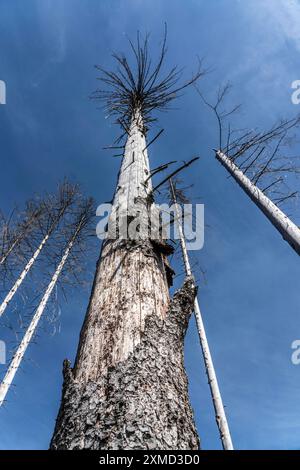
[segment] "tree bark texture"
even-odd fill
[[[118,363],[109,369],[107,374],[99,376],[97,380],[79,381],[67,360],[64,364],[64,382],[62,402],[51,444],[51,449],[166,449],[198,449],[199,444],[188,394],[188,385],[183,362],[183,341],[196,291],[190,277],[171,300],[168,313],[163,320],[156,315],[147,315],[142,339],[125,360]]]
[[[187,283],[170,304],[168,278],[169,266],[163,248],[163,243],[159,244],[150,237],[130,239],[121,238],[105,240],[97,267],[88,309],[82,329],[74,369],[65,362],[63,397],[51,445],[52,449],[154,449],[198,449],[198,440],[188,397],[187,380],[184,369],[182,348],[189,315],[193,307],[195,289],[191,282]],[[118,213],[121,218],[126,212],[127,222],[138,214],[147,224],[151,208],[151,182],[149,178],[149,164],[142,120],[138,111],[133,118],[126,145],[113,203],[112,215]]]

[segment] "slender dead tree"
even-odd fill
[[[94,215],[94,203],[92,199],[88,199],[87,201],[83,201],[77,209],[78,214],[76,215],[75,220],[68,228],[68,230],[71,234],[64,248],[59,262],[45,291],[33,317],[25,333],[23,338],[14,355],[3,380],[0,385],[0,407],[4,402],[7,394],[11,386],[15,376],[20,366],[25,353],[35,334],[39,323],[50,299],[52,293],[62,273],[65,268],[69,257],[76,244],[80,242],[85,236],[85,233],[88,229],[92,218]],[[80,258],[77,257],[77,260],[80,264]]]
[[[215,412],[216,421],[218,428],[222,444],[223,450],[233,450],[233,445],[227,419],[220,391],[214,366],[205,330],[197,295],[196,294],[194,302],[194,311],[199,338],[201,347],[207,376]],[[169,179],[171,199],[175,207],[176,223],[178,228],[181,248],[185,269],[186,275],[190,277],[193,276],[184,233],[182,223],[182,211],[177,199],[176,186],[171,179]]]
[[[5,265],[9,256],[16,250],[28,235],[31,232],[36,228],[38,222],[44,214],[46,209],[43,201],[36,201],[32,200],[27,202],[23,219],[17,223],[15,227],[11,231],[10,227],[10,223],[13,215],[6,221],[3,215],[2,218],[2,227],[0,241],[1,239],[1,244],[0,265]]]
[[[233,178],[256,205],[266,216],[272,224],[273,224],[283,237],[295,251],[300,256],[300,229],[270,198],[266,196],[263,190],[262,190],[249,179],[241,169],[225,154],[221,151],[216,151],[216,159],[222,164]],[[279,182],[279,179],[273,181],[270,185],[274,185]],[[294,192],[293,194],[287,195],[287,198],[292,197],[296,194]]]
[[[255,129],[232,130],[230,124],[227,131],[226,142],[224,142],[225,124],[226,119],[238,110],[240,106],[235,106],[229,111],[224,110],[224,100],[231,86],[227,84],[219,89],[215,103],[211,105],[197,87],[197,90],[205,104],[213,111],[217,119],[219,131],[219,147],[215,152],[215,156],[237,183],[263,213],[299,256],[300,254],[300,229],[279,206],[286,204],[298,196],[298,190],[290,190],[290,185],[295,183],[295,177],[300,174],[299,157],[289,155],[288,149],[294,140],[291,134],[300,124],[300,116],[289,119],[283,119],[277,122],[269,129],[262,131]]]
[[[295,177],[300,173],[300,169],[298,165],[299,157],[295,156],[288,156],[287,144],[291,143],[289,132],[300,125],[300,118],[296,117],[288,120],[282,120],[265,132],[249,131],[231,141],[229,134],[226,147],[216,151],[216,158],[226,169],[233,178],[279,232],[285,241],[300,255],[300,229],[280,207],[298,196],[298,191],[291,190],[290,185],[295,185]]]
[[[138,33],[136,44],[130,43],[136,65],[130,65],[125,55],[113,54],[118,66],[115,72],[107,71],[97,67],[102,73],[100,80],[109,88],[95,92],[94,96],[106,103],[108,113],[115,116],[123,131],[126,142],[123,147],[120,137],[111,148],[119,146],[124,152],[108,226],[108,236],[103,242],[87,313],[81,332],[75,365],[72,369],[68,360],[64,364],[64,382],[61,406],[51,444],[51,449],[198,449],[198,438],[188,395],[187,381],[183,361],[183,340],[194,301],[195,288],[190,277],[170,301],[169,289],[173,274],[166,257],[172,250],[166,241],[151,235],[150,221],[152,213],[156,211],[148,158],[147,131],[154,119],[152,111],[165,109],[180,91],[197,80],[203,73],[200,69],[191,79],[181,85],[177,85],[180,74],[176,67],[162,75],[166,51],[166,31],[156,65],[150,59],[147,36],[143,41]]]
[[[58,196],[52,197],[48,197],[48,201],[43,202],[47,208],[42,221],[38,218],[40,233],[42,234],[42,238],[32,254],[32,255],[21,272],[13,285],[6,295],[0,306],[0,317],[3,315],[7,307],[17,292],[45,246],[54,231],[63,217],[67,210],[74,201],[74,199],[77,193],[77,186],[73,186],[66,182],[59,188]]]
[[[6,256],[6,251],[8,251],[7,244],[8,246],[9,234],[9,222],[11,218],[11,217],[7,220],[1,210],[0,213],[0,261],[0,265],[4,263]]]

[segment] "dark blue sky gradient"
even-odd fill
[[[291,81],[300,79],[299,62],[300,38],[299,28],[300,11],[299,2],[279,0],[185,0],[0,0],[0,78],[7,84],[7,104],[0,107],[0,134],[1,162],[0,208],[9,213],[15,202],[20,205],[35,193],[54,189],[58,180],[66,176],[81,183],[85,192],[94,196],[98,204],[111,200],[120,161],[101,149],[118,137],[119,130],[88,97],[97,86],[95,65],[112,66],[111,51],[128,51],[127,35],[133,38],[137,29],[151,32],[151,46],[155,52],[162,36],[164,20],[168,25],[168,64],[184,66],[183,76],[188,78],[197,65],[197,55],[204,58],[211,71],[199,85],[211,97],[220,84],[230,80],[234,85],[231,102],[244,104],[235,122],[241,127],[270,126],[279,116],[291,116],[300,111],[291,101]],[[214,159],[213,149],[217,144],[217,129],[213,116],[203,106],[198,95],[191,88],[173,104],[173,110],[161,114],[152,134],[163,127],[165,132],[149,151],[152,169],[166,161],[188,159],[200,154],[200,160],[185,172],[185,182],[195,185],[190,195],[205,204],[206,229],[204,249],[192,256],[199,264],[196,275],[201,279],[199,299],[235,445],[239,449],[299,449],[300,413],[300,368],[291,363],[291,342],[300,338],[299,284],[300,272],[299,258]],[[60,332],[54,335],[41,329],[35,345],[31,346],[5,406],[0,409],[0,449],[46,449],[52,433],[61,395],[61,371],[63,358],[74,359],[80,329],[85,313],[89,293],[88,289],[72,294],[66,304],[60,292]],[[191,398],[203,449],[218,449],[220,445],[193,319],[186,340],[186,364],[189,377]],[[94,269],[97,253],[90,258],[90,273]],[[295,205],[293,216],[299,221],[299,206]],[[200,266],[206,273],[206,284],[200,274]],[[0,365],[0,375],[4,375],[5,367]],[[3,329],[3,338],[9,334]]]

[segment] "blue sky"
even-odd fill
[[[95,63],[110,67],[112,50],[128,51],[127,35],[133,37],[137,29],[151,32],[153,49],[160,42],[164,20],[168,25],[168,63],[185,66],[184,75],[188,76],[197,67],[197,55],[205,58],[205,64],[213,70],[199,85],[210,97],[219,85],[229,80],[233,83],[232,101],[244,104],[237,120],[243,127],[270,126],[277,117],[294,115],[300,108],[291,103],[291,83],[300,78],[299,63],[300,37],[300,5],[298,1],[278,0],[171,0],[26,0],[0,0],[0,78],[7,84],[7,104],[0,107],[0,131],[1,167],[0,208],[8,212],[16,201],[20,205],[35,192],[53,190],[58,180],[66,175],[81,183],[86,193],[93,195],[99,204],[111,199],[120,162],[101,149],[112,142],[119,131],[87,97],[97,87]],[[300,265],[297,256],[218,164],[211,149],[217,145],[217,131],[214,119],[204,107],[194,90],[190,89],[173,106],[174,110],[160,115],[156,130],[165,128],[164,135],[151,147],[150,158],[152,168],[172,159],[188,159],[197,154],[202,158],[185,173],[185,181],[195,185],[191,195],[205,204],[206,228],[204,248],[194,256],[206,274],[206,282],[200,282],[199,299],[236,449],[299,449],[300,417],[300,367],[291,363],[291,342],[300,338],[299,291]],[[61,296],[60,332],[54,335],[41,330],[36,343],[31,346],[6,404],[0,411],[0,449],[43,449],[48,447],[60,401],[62,360],[66,357],[73,360],[89,294],[88,288],[83,292],[71,295],[67,304]],[[215,423],[193,319],[185,343],[191,398],[203,449],[220,449],[220,443]],[[95,252],[90,261],[91,273],[94,268],[97,256]],[[0,365],[0,374],[4,375],[5,367]],[[300,209],[295,206],[295,220]]]

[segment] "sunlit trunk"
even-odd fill
[[[222,444],[224,450],[233,450],[233,446],[226,416],[220,391],[211,354],[199,305],[198,298],[195,296],[194,306],[194,310],[197,328],[204,361],[205,367],[214,407],[216,420],[219,431]],[[185,240],[181,219],[181,210],[177,202],[176,195],[172,181],[170,181],[171,194],[174,202],[176,214],[176,220],[179,234],[185,269],[187,276],[192,276],[192,272]]]
[[[0,261],[0,265],[4,264],[8,257],[14,249],[19,243],[23,237],[21,235],[19,238],[18,236],[10,246],[3,256],[1,257]]]
[[[38,247],[35,251],[33,255],[29,260],[23,270],[20,274],[13,286],[7,294],[2,302],[0,306],[0,317],[3,315],[7,307],[20,287],[39,256],[54,231],[58,225],[61,219],[64,215],[67,208],[70,204],[70,201],[67,201],[64,205],[59,212],[58,216],[56,216],[46,234],[43,238]],[[19,243],[20,239],[16,242]]]
[[[216,157],[218,160],[227,170],[239,185],[276,228],[282,236],[296,252],[300,256],[300,230],[270,199],[255,185],[248,178],[225,154],[220,151],[216,151]]]
[[[74,369],[65,361],[63,396],[51,447],[57,449],[198,449],[198,439],[188,396],[187,380],[183,363],[183,340],[194,298],[194,287],[189,280],[170,302],[168,280],[170,276],[170,269],[164,253],[150,237],[139,236],[135,239],[107,239],[103,245],[95,276],[94,283],[86,316],[82,329]],[[151,207],[151,182],[149,178],[149,165],[142,119],[138,110],[132,120],[114,198],[111,219],[117,213],[125,226],[133,220],[139,211],[140,219],[148,225]]]
[[[40,215],[42,211],[40,209],[39,211],[35,211],[31,214],[26,222],[20,227],[19,228],[19,233],[17,233],[15,237],[6,250],[1,256],[0,259],[0,265],[4,264],[5,263],[7,259],[18,245],[22,242],[28,232],[29,231],[36,220],[39,214]]]
[[[40,254],[44,246],[48,240],[50,235],[49,232],[43,239],[39,246],[36,250],[33,255],[30,259],[21,273],[13,286],[7,294],[0,306],[0,317],[2,316],[5,310],[21,285],[26,277],[31,268]]]
[[[36,311],[16,352],[10,364],[6,374],[0,386],[0,406],[2,405],[18,370],[22,361],[24,355],[37,329],[40,320],[42,316],[55,286],[67,260],[77,235],[80,228],[77,229],[69,242],[58,266],[48,286]]]

